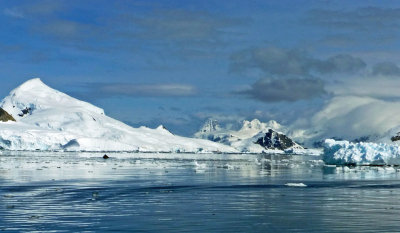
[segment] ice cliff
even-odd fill
[[[336,141],[332,139],[325,140],[324,151],[323,159],[326,164],[345,165],[400,165],[400,147],[395,144],[364,142],[354,143],[346,141]]]

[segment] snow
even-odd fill
[[[280,133],[282,132],[286,132],[286,128],[277,122],[273,120],[268,121],[267,123],[261,122],[257,119],[253,119],[252,121],[243,120],[242,127],[238,130],[224,129],[223,127],[219,126],[217,121],[209,119],[204,125],[194,136],[197,138],[207,139],[213,141],[222,143],[231,146],[235,148],[239,151],[243,153],[284,153],[284,151],[275,149],[267,149],[260,145],[255,143],[259,138],[264,137],[266,133],[270,129]],[[299,145],[298,148],[302,148]]]
[[[365,142],[356,143],[352,143],[347,141],[336,141],[332,139],[325,139],[324,151],[323,160],[326,164],[347,165],[351,164],[358,165],[400,165],[400,146],[393,144]]]
[[[202,134],[206,133],[210,133],[221,130],[220,126],[218,125],[218,121],[216,120],[210,119],[205,123],[200,131]]]
[[[186,138],[174,135],[162,126],[152,129],[145,127],[133,128],[119,121],[105,115],[104,110],[86,102],[74,98],[49,87],[39,79],[32,79],[13,90],[10,94],[1,101],[0,106],[15,118],[17,122],[0,122],[0,147],[9,150],[51,150],[74,151],[127,151],[158,152],[238,152],[234,148],[207,140]],[[24,109],[27,114],[22,114]]]
[[[248,138],[253,137],[260,133],[261,132],[265,132],[269,130],[267,129],[274,129],[272,130],[281,132],[284,127],[277,122],[273,120],[268,121],[267,123],[261,122],[257,119],[253,119],[252,121],[246,121],[248,120],[243,121],[243,125],[241,129],[238,131],[234,133],[234,134],[240,138]]]
[[[348,92],[352,95],[339,95],[327,100],[322,109],[312,116],[298,120],[299,124],[293,124],[291,128],[293,133],[287,135],[306,146],[313,146],[313,142],[322,142],[327,138],[333,138],[351,141],[362,139],[374,142],[383,142],[390,143],[390,137],[386,138],[388,135],[388,131],[392,131],[400,125],[400,102],[386,99],[370,97],[363,95],[354,95],[354,93]],[[354,86],[345,87],[340,89],[352,88],[356,87],[360,90],[366,91],[370,94],[374,92],[383,92],[387,91],[381,86],[368,87],[367,89],[360,88],[360,85],[366,85],[363,81]],[[380,140],[380,138],[384,138],[387,140]]]
[[[46,110],[44,109],[57,110],[62,109],[66,107],[70,108],[85,109],[86,111],[93,112],[99,114],[104,114],[103,109],[97,107],[91,104],[76,99],[56,90],[49,87],[45,84],[38,78],[36,78],[27,81],[12,91],[10,93],[6,98],[4,98],[0,104],[3,109],[16,118],[20,114],[23,109],[31,107],[33,111],[38,110]]]

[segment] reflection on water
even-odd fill
[[[14,232],[25,231],[90,231],[94,232],[107,231],[186,232],[190,231],[201,232],[358,232],[390,232],[397,231],[398,219],[400,212],[400,173],[398,168],[386,167],[361,167],[353,168],[324,166],[319,157],[311,156],[268,155],[176,154],[108,154],[111,158],[107,160],[102,159],[102,154],[90,153],[17,153],[1,152],[0,157],[0,231]]]

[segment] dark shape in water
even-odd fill
[[[104,154],[103,159],[108,159],[110,157],[108,155]]]

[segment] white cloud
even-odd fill
[[[163,96],[186,96],[194,94],[195,90],[193,86],[188,85],[176,84],[159,84],[157,85],[127,85],[129,86],[123,85],[105,86],[103,90],[105,91],[124,94],[129,95],[140,95]]]
[[[186,96],[191,96],[196,95],[197,91],[195,87],[191,85],[181,84],[139,84],[117,83],[96,83],[87,86],[93,91],[91,93],[97,96],[130,96],[153,97],[165,97],[169,96],[173,97]]]
[[[336,96],[342,96],[347,95],[358,96],[371,97],[379,99],[385,99],[389,100],[400,99],[400,94],[399,90],[400,86],[400,79],[383,77],[381,76],[376,76],[374,77],[361,77],[363,78],[352,77],[342,81],[334,83],[330,85],[325,85],[328,92],[332,93]]]
[[[340,96],[330,100],[325,107],[312,118],[312,122],[314,130],[319,130],[325,132],[322,134],[326,137],[340,137],[346,139],[354,139],[370,135],[381,135],[393,128],[400,125],[400,102],[391,102],[367,97],[345,96]]]
[[[319,112],[318,110],[311,119],[299,119],[297,123],[298,128],[302,124],[302,128],[306,130],[306,134],[314,140],[319,140],[327,138],[334,137],[350,140],[358,139],[365,136],[372,136],[371,140],[375,140],[386,135],[388,131],[396,127],[400,126],[400,95],[399,91],[400,84],[400,80],[385,78],[352,78],[333,85],[329,85],[329,91],[334,94],[334,97],[328,100]]]

